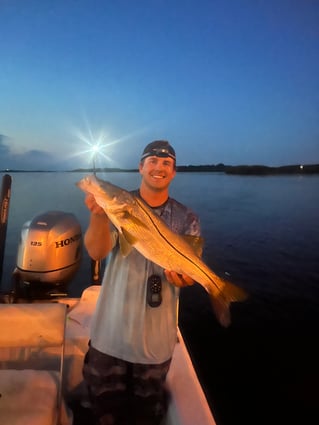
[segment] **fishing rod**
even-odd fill
[[[101,261],[99,260],[95,260],[91,259],[91,274],[92,284],[96,284],[97,285],[101,284]],[[95,157],[99,150],[99,146],[95,145],[92,149],[93,153],[93,158],[92,156],[93,164],[93,173],[95,177],[97,172],[96,168]]]
[[[10,175],[5,174],[2,179],[1,191],[0,204],[0,287],[1,285],[3,270],[3,264],[5,247],[7,228],[8,217],[9,211],[11,192],[11,186],[12,180]]]

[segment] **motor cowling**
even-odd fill
[[[16,271],[19,275],[20,280],[29,283],[56,285],[66,285],[72,280],[80,265],[82,257],[82,233],[80,224],[73,213],[59,211],[47,211],[36,216],[31,220],[23,224],[17,254]]]

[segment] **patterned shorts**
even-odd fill
[[[161,364],[148,365],[131,363],[102,353],[90,346],[84,360],[83,375],[87,385],[90,399],[94,413],[97,419],[99,425],[158,425],[166,414],[168,403],[168,393],[166,389],[165,382],[166,377],[171,361],[171,359]]]

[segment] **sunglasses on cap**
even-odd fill
[[[173,159],[173,160],[177,160],[176,159],[175,153],[170,149],[164,148],[152,148],[150,151],[146,152],[141,156],[141,160],[142,160],[150,156],[165,157],[169,157]]]

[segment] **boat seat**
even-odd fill
[[[70,422],[66,417],[65,412],[61,413],[63,409],[63,377],[66,315],[67,305],[56,303],[40,303],[22,304],[0,304],[0,425],[63,425]]]

